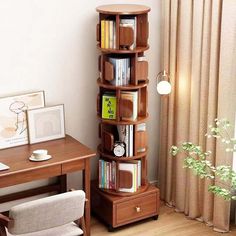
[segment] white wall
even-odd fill
[[[98,75],[97,66],[97,58],[99,53],[96,47],[95,29],[98,17],[95,7],[99,5],[110,4],[111,0],[90,0],[85,2],[80,0],[0,0],[0,97],[7,95],[23,93],[30,91],[44,90],[46,95],[46,105],[65,103],[66,117],[66,132],[95,150],[99,142],[97,129],[98,121],[96,117],[96,101],[97,89],[96,80]],[[152,8],[149,16],[150,34],[149,39],[150,49],[146,54],[149,61],[149,110],[150,118],[148,122],[149,138],[148,176],[150,181],[157,180],[158,120],[159,97],[156,92],[156,85],[155,76],[160,70],[160,1],[150,0],[135,1],[131,0],[128,3],[145,4]],[[69,186],[77,186],[77,181],[81,175],[74,174],[69,177]],[[96,170],[97,158],[92,161],[92,178],[96,178]],[[127,3],[127,1],[116,0],[111,3]],[[12,190],[1,190],[0,195]]]

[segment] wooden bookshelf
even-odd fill
[[[101,53],[98,59],[98,66],[99,76],[97,83],[99,90],[97,98],[97,114],[100,120],[99,129],[99,136],[102,142],[98,147],[98,153],[100,157],[98,169],[98,180],[94,181],[92,188],[92,211],[108,225],[109,230],[133,222],[150,217],[157,218],[159,209],[159,190],[155,187],[149,185],[147,177],[147,167],[148,145],[146,121],[148,118],[147,101],[148,93],[147,88],[149,83],[148,76],[148,62],[145,56],[145,51],[149,49],[148,40],[148,17],[149,7],[140,5],[124,4],[114,4],[97,7],[96,9],[99,14],[99,21],[97,25],[97,47]],[[106,206],[106,215],[110,217],[104,217],[104,210],[100,209],[102,205]],[[124,212],[116,209],[122,205]],[[119,149],[118,154],[116,151],[117,145]],[[126,211],[127,215],[122,214]]]

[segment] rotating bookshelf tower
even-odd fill
[[[101,53],[98,60],[99,77],[97,81],[99,89],[97,100],[97,114],[100,120],[99,129],[99,136],[101,139],[101,143],[98,147],[98,152],[100,156],[98,170],[98,180],[93,181],[91,190],[92,204],[92,211],[102,220],[108,225],[108,229],[111,230],[120,226],[147,218],[152,217],[157,220],[159,208],[159,190],[155,187],[149,184],[147,178],[147,154],[148,148],[146,122],[148,115],[147,106],[148,64],[144,52],[149,49],[148,40],[148,17],[149,7],[140,5],[122,4],[115,4],[111,5],[106,5],[95,8],[99,14],[99,22],[97,25],[97,46]]]

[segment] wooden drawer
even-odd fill
[[[1,177],[0,188],[6,187],[18,184],[34,181],[34,180],[45,179],[47,178],[61,175],[61,165],[54,165],[56,166],[51,166],[43,168],[36,169],[25,171],[24,171],[7,176],[5,176]]]
[[[85,159],[80,159],[82,160],[69,161],[71,162],[63,163],[62,166],[62,174],[66,174],[72,172],[84,169],[85,167]]]
[[[135,198],[128,201],[123,202],[116,205],[116,224],[118,225],[123,223],[126,222],[126,223],[136,221],[134,220],[145,218],[148,216],[157,215],[157,193],[153,193],[148,195],[140,197]]]

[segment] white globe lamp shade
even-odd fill
[[[171,93],[171,84],[167,81],[160,81],[157,85],[157,92],[161,95],[166,95]]]

